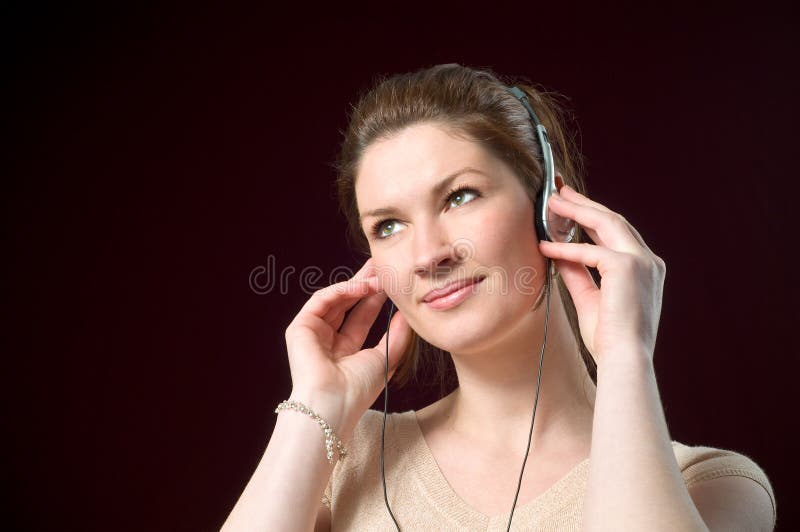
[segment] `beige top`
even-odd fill
[[[387,495],[392,511],[402,531],[435,530],[485,531],[506,531],[509,513],[487,516],[471,508],[453,490],[442,473],[424,439],[414,411],[387,414],[384,458]],[[383,411],[367,410],[360,420],[348,445],[348,455],[337,463],[325,491],[325,497],[330,503],[332,515],[332,531],[396,530],[384,502],[380,460]],[[535,499],[524,504],[517,500],[511,530],[579,530],[581,513],[589,467],[588,457]],[[775,496],[765,472],[751,458],[733,451],[700,446],[692,447],[673,441],[673,448],[686,485],[723,476],[740,476],[752,479],[766,490],[773,504],[773,524],[776,516]]]

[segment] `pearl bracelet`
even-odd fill
[[[289,409],[301,412],[308,415],[316,421],[322,427],[325,437],[326,455],[329,463],[333,463],[333,446],[335,445],[339,453],[339,460],[346,456],[347,452],[345,448],[328,423],[312,410],[301,403],[297,401],[289,400],[285,400],[278,405],[275,410],[276,414],[282,410]]]

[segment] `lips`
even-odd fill
[[[477,277],[447,282],[443,287],[429,291],[424,297],[422,301],[425,302],[430,302],[434,300],[448,295],[462,288],[479,282],[485,278],[485,276],[479,276]]]

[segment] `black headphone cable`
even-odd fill
[[[390,308],[386,334],[386,353],[384,399],[384,405],[382,433],[381,444],[382,442],[381,453],[381,469],[383,488],[384,500],[388,511],[398,531],[400,532],[400,528],[392,512],[388,501],[385,477],[384,464],[385,429],[388,405],[388,357],[389,333],[390,325],[394,309],[393,301],[392,303],[390,299]]]
[[[509,532],[515,507],[518,497],[525,467],[530,449],[535,418],[535,415],[538,404],[542,371],[542,365],[547,336],[549,317],[551,274],[550,276],[551,264],[551,259],[546,256],[546,279],[545,283],[546,301],[546,310],[544,327],[543,342],[540,353],[536,392],[528,441],[526,452],[519,478],[518,484],[507,527],[507,532]]]

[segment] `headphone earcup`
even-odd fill
[[[543,203],[543,191],[537,195],[534,206],[534,223],[537,236],[540,241],[551,241],[546,235],[544,226],[542,222],[543,216],[542,217]]]

